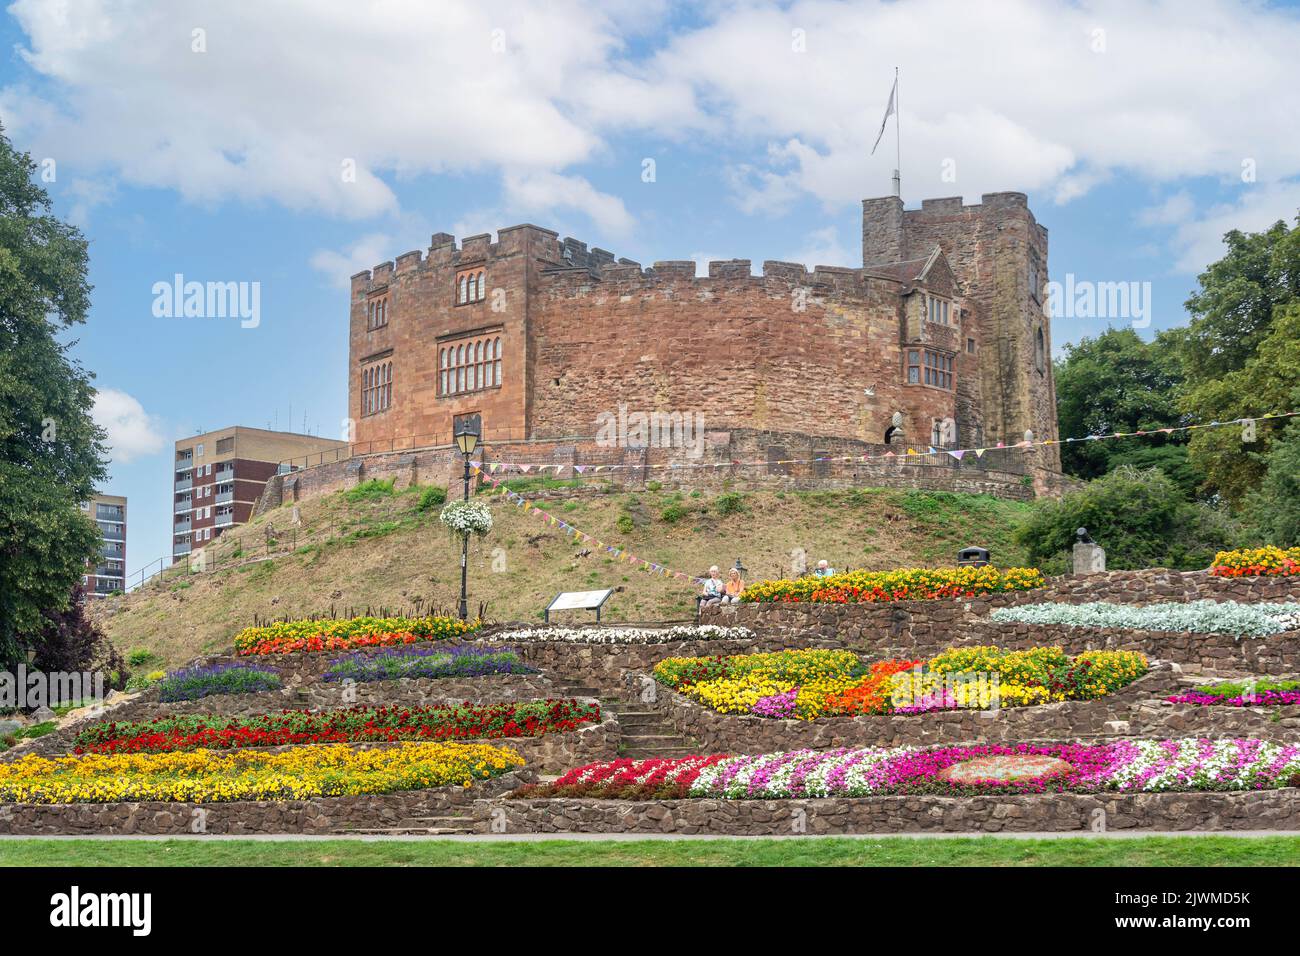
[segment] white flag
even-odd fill
[[[895,83],[892,87],[886,111],[883,118],[879,132],[871,153],[873,155],[882,137],[885,130],[888,118],[895,113],[895,98],[897,83],[897,77]]]

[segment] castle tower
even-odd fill
[[[978,205],[963,205],[961,197],[924,200],[920,210],[904,210],[901,198],[894,196],[863,200],[863,266],[923,257],[936,244],[941,247],[961,285],[968,307],[973,307],[978,328],[979,419],[977,426],[983,445],[1016,444],[1031,430],[1036,440],[1057,439],[1056,406],[1052,373],[1050,321],[1045,309],[1047,277],[1047,231],[1035,221],[1024,193],[1006,192],[985,194]],[[1036,450],[1038,466],[1060,470],[1059,447],[1053,446]]]

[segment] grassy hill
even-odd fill
[[[300,503],[284,506],[222,537],[207,550],[207,571],[169,570],[138,591],[98,602],[94,614],[124,655],[145,648],[169,665],[230,647],[232,634],[259,618],[456,607],[459,591],[459,546],[438,522],[438,508],[420,487],[396,492],[384,483],[370,482],[353,489]],[[796,549],[805,551],[809,565],[824,556],[838,569],[952,565],[961,546],[988,546],[1000,566],[1024,561],[1009,532],[1030,505],[983,496],[881,489],[839,491],[731,493],[648,491],[629,493],[598,485],[523,478],[510,485],[546,510],[599,539],[674,569],[701,575],[712,563],[727,568],[740,556],[751,580],[788,575]],[[485,602],[489,619],[540,621],[542,609],[559,590],[622,588],[606,605],[604,617],[615,622],[681,619],[691,616],[697,586],[649,574],[561,533],[533,514],[491,495],[496,525],[487,539],[471,544],[469,572],[470,613]],[[589,620],[591,615],[570,613],[570,620]]]

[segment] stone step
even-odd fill
[[[574,685],[555,688],[558,694],[563,697],[594,698],[599,698],[599,690],[591,687]]]
[[[672,732],[654,733],[624,734],[621,741],[630,746],[650,746],[662,744],[677,743],[686,744],[685,738]]]
[[[639,747],[629,748],[619,754],[620,758],[635,760],[644,760],[656,758],[661,759],[676,758],[699,755],[699,749],[683,746]]]

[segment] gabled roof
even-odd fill
[[[936,244],[927,257],[904,260],[896,262],[875,263],[864,266],[864,273],[900,281],[905,287],[902,294],[908,294],[918,286],[933,289],[941,294],[954,295],[959,292],[959,284],[940,246]]]

